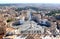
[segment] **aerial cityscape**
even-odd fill
[[[16,4],[0,4],[0,39],[60,39],[60,4],[51,4],[37,3],[18,3]]]

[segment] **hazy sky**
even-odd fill
[[[60,3],[60,0],[0,0],[0,4],[3,3]]]

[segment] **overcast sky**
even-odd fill
[[[59,3],[60,5],[60,0],[0,0],[0,4],[5,3]]]

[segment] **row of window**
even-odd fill
[[[38,30],[34,31],[32,30],[30,31],[21,31],[22,34],[36,34],[36,33],[40,34],[41,33],[40,29],[38,32]]]

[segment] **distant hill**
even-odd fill
[[[21,7],[28,7],[26,6],[34,7],[42,9],[60,9],[60,4],[46,4],[40,3],[42,4],[36,3],[18,3],[16,4],[0,4],[0,6],[10,6]]]

